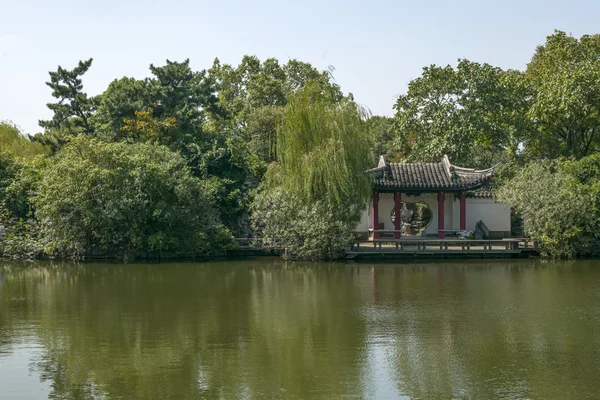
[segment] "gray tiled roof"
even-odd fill
[[[466,193],[466,197],[471,198],[489,199],[493,199],[494,197],[494,192],[490,190],[480,189],[474,191],[470,191]]]
[[[451,164],[445,155],[441,162],[437,163],[387,163],[381,156],[379,166],[369,171],[375,173],[375,189],[382,191],[391,191],[400,190],[407,191],[470,190],[479,188],[485,184],[489,179],[495,167],[485,170],[479,171],[455,166]]]

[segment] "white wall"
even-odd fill
[[[510,224],[511,218],[510,209],[489,199],[466,198],[466,229],[474,231],[476,223],[481,220],[486,224],[490,231],[511,232]],[[425,202],[432,211],[432,220],[424,232],[428,235],[436,235],[438,228],[438,202],[436,193],[428,193],[418,196],[402,195],[402,202],[410,203]],[[459,197],[446,192],[444,205],[445,213],[445,229],[460,229],[460,204]],[[391,219],[391,214],[394,208],[393,193],[381,193],[379,201],[379,222],[384,224],[384,229],[394,229],[394,225]],[[369,204],[356,228],[356,232],[367,232],[371,227],[371,219],[372,205]]]
[[[466,203],[467,215],[467,230],[475,230],[475,225],[480,219],[484,222],[490,231],[507,232],[511,232],[511,213],[509,208],[497,203],[492,199],[482,199],[468,198]]]

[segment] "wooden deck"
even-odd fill
[[[477,240],[418,238],[411,238],[397,239],[389,238],[376,239],[366,242],[356,242],[346,252],[347,259],[384,259],[407,258],[475,258],[526,257],[537,254],[537,246],[534,240],[527,238],[520,238],[496,240],[489,239]]]
[[[346,250],[346,258],[350,260],[416,259],[439,258],[513,258],[534,256],[538,254],[537,245],[533,239],[525,238],[515,238],[498,240],[486,239],[480,240],[442,239],[423,237],[406,237],[401,239],[383,238],[366,241],[357,241]],[[238,238],[237,242],[240,248],[226,252],[230,256],[272,256],[278,254],[273,251],[267,251],[255,245],[254,239]]]

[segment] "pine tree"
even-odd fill
[[[91,58],[86,61],[80,61],[74,69],[69,71],[59,66],[56,72],[49,72],[50,77],[50,81],[45,83],[52,89],[52,96],[59,100],[55,103],[48,103],[47,106],[54,114],[51,120],[40,120],[39,125],[45,129],[46,133],[57,134],[55,133],[75,135],[82,134],[88,136],[92,133],[93,129],[89,120],[96,107],[96,103],[94,97],[89,97],[83,91],[83,87],[81,76],[86,73],[92,63],[93,59]]]

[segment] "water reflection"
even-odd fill
[[[596,376],[600,366],[600,262],[547,263],[524,261],[398,265],[326,264],[287,264],[275,259],[257,261],[142,265],[37,263],[33,264],[6,263],[0,267],[0,363],[11,363],[9,356],[19,353],[19,345],[39,346],[40,351],[28,358],[31,371],[50,386],[47,393],[34,392],[28,398],[321,398],[515,398],[587,398],[600,392]],[[11,382],[0,375],[0,385],[11,388]],[[27,388],[12,387],[13,392],[27,393]]]

